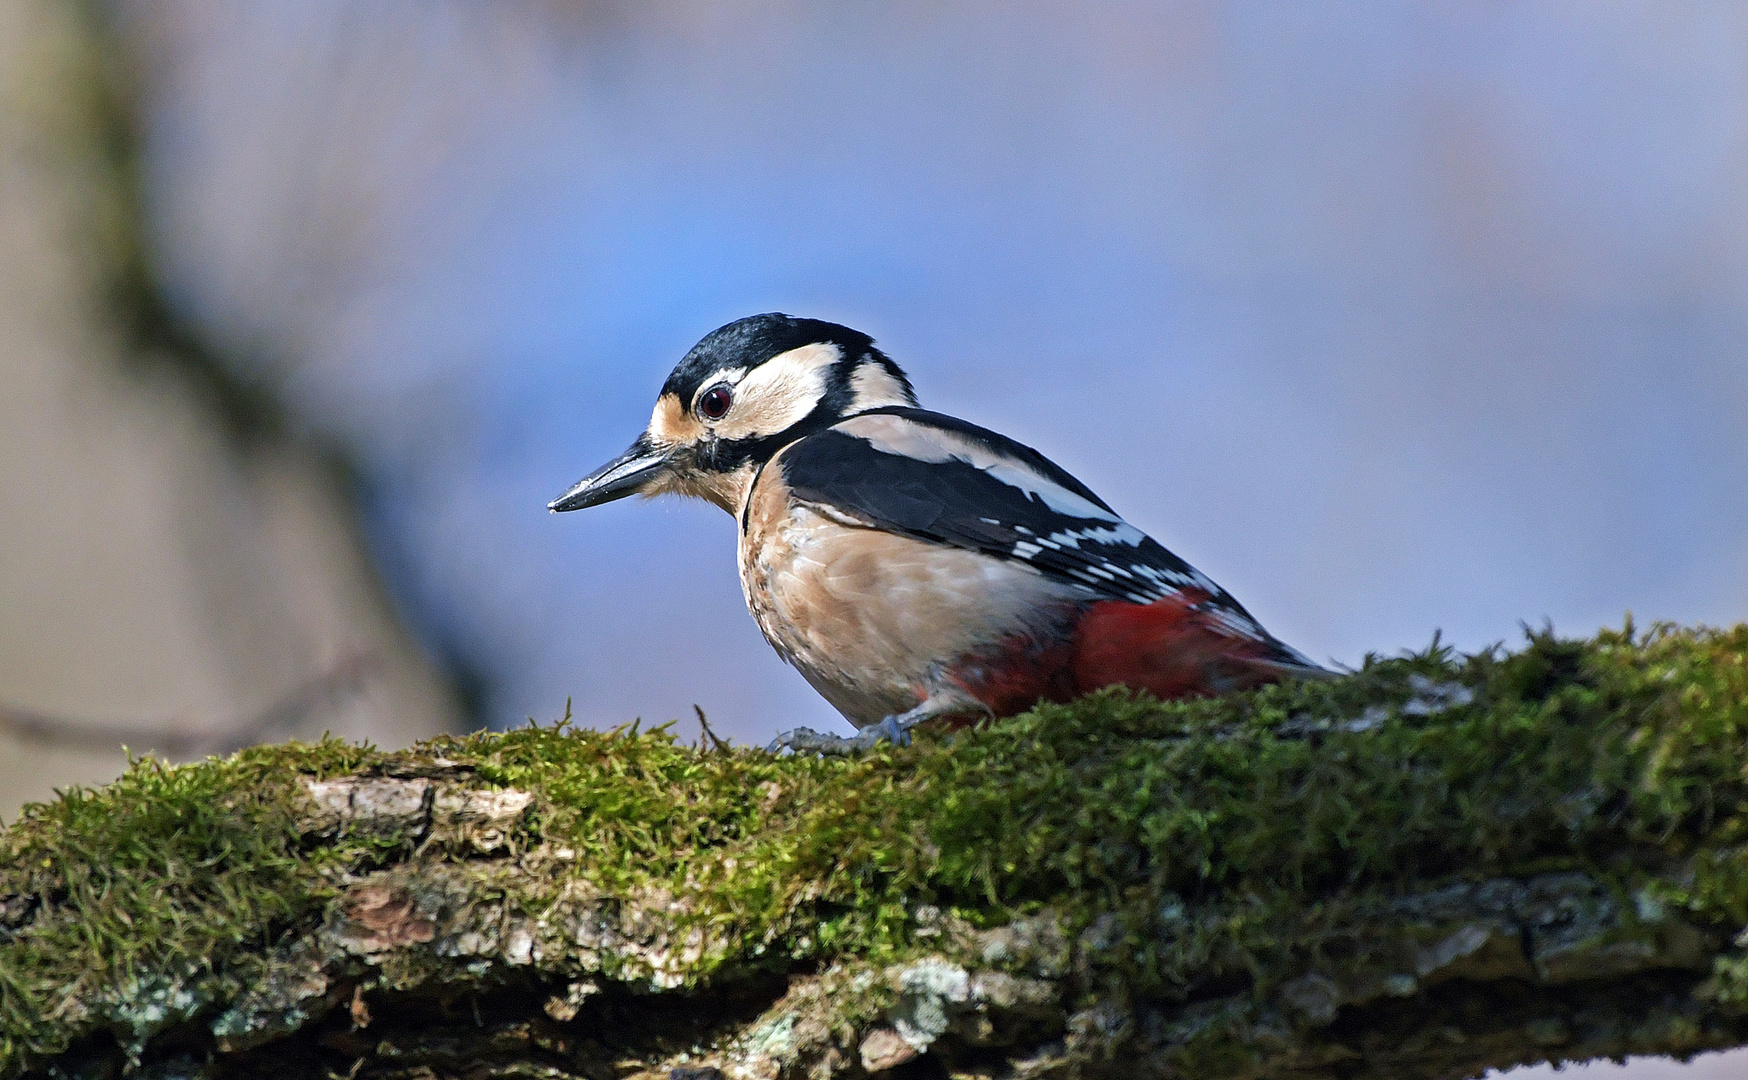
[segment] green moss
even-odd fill
[[[148,1001],[160,997],[167,1017],[190,1005],[181,992],[161,985],[166,978],[247,980],[262,943],[307,923],[321,913],[323,869],[359,856],[345,847],[302,851],[291,807],[291,785],[295,776],[346,774],[377,756],[372,750],[329,741],[315,746],[256,747],[225,760],[172,768],[152,758],[137,759],[117,782],[99,790],[70,789],[52,803],[31,805],[0,840],[0,897],[15,915],[11,930],[0,922],[0,1073],[28,1052],[60,1049],[55,1003],[95,999],[130,985],[139,987],[141,1024],[160,1022]]]
[[[228,1000],[260,972],[261,946],[322,920],[341,875],[410,856],[414,837],[363,833],[312,840],[297,794],[302,777],[466,767],[481,785],[535,794],[510,843],[549,855],[537,887],[504,902],[537,916],[576,882],[607,896],[667,895],[707,943],[685,959],[684,980],[697,984],[804,959],[882,962],[945,946],[917,937],[924,908],[983,927],[1048,908],[1082,936],[1090,983],[1180,1001],[1198,984],[1240,977],[1262,991],[1312,954],[1336,970],[1359,945],[1335,932],[1396,896],[1443,882],[1574,869],[1597,875],[1640,905],[1677,907],[1698,923],[1734,932],[1748,921],[1748,625],[1728,630],[1630,629],[1575,643],[1535,634],[1522,651],[1461,658],[1439,647],[1403,659],[1369,659],[1358,673],[1336,682],[1286,685],[1217,700],[1164,704],[1112,690],[976,730],[920,737],[916,746],[847,760],[775,759],[751,750],[699,751],[676,743],[668,730],[600,733],[548,727],[437,740],[400,755],[329,742],[264,748],[175,769],[142,759],[116,784],[31,808],[0,842],[0,910],[40,909],[0,930],[0,1073],[63,1046],[67,1025],[48,1017],[57,1004],[172,975],[185,1012]],[[1721,962],[1713,993],[1748,1002],[1748,967],[1733,954]],[[1202,1052],[1218,1057],[1238,1052],[1221,1023],[1209,1023]],[[445,857],[437,837],[417,857]]]

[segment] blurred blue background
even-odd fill
[[[280,393],[303,428],[353,456],[372,547],[395,597],[433,653],[477,691],[478,720],[502,726],[574,712],[591,726],[687,717],[698,703],[722,733],[751,742],[798,723],[849,730],[765,645],[741,604],[731,521],[706,505],[632,502],[555,518],[544,504],[640,431],[664,374],[700,335],[739,315],[782,309],[867,330],[911,373],[924,402],[1032,443],[1085,480],[1127,517],[1230,588],[1273,632],[1318,658],[1350,663],[1444,637],[1465,650],[1516,639],[1523,621],[1578,635],[1634,618],[1736,623],[1748,604],[1748,6],[1648,0],[1601,3],[787,3],[780,0],[500,5],[322,0],[123,0],[147,95],[147,190],[163,279],[178,310],[251,381]]]

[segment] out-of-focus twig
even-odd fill
[[[0,704],[0,730],[32,742],[110,750],[122,745],[153,750],[175,757],[228,753],[269,740],[270,735],[293,728],[313,716],[336,710],[356,697],[381,669],[380,658],[364,650],[346,650],[326,667],[253,716],[237,724],[206,731],[179,729],[164,723],[115,723],[58,716]]]

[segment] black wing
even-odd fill
[[[1204,574],[1125,521],[1080,482],[1033,449],[998,434],[954,418],[922,410],[893,407],[860,414],[787,447],[774,462],[795,497],[871,527],[1033,565],[1047,576],[1077,585],[1096,597],[1144,604],[1180,594],[1237,636],[1274,641],[1239,603]]]

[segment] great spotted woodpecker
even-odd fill
[[[828,322],[765,313],[728,324],[702,339],[668,376],[647,428],[624,453],[587,476],[548,506],[553,511],[575,510],[632,495],[671,492],[704,498],[736,516],[740,577],[747,605],[770,644],[864,734],[854,741],[790,731],[774,745],[832,752],[887,737],[902,742],[909,727],[935,717],[1004,716],[1116,683],[1169,699],[1221,693],[1291,677],[1324,677],[1330,673],[1271,635],[1223,588],[1123,519],[1082,483],[1032,448],[965,421],[919,408],[907,376],[862,333]]]

